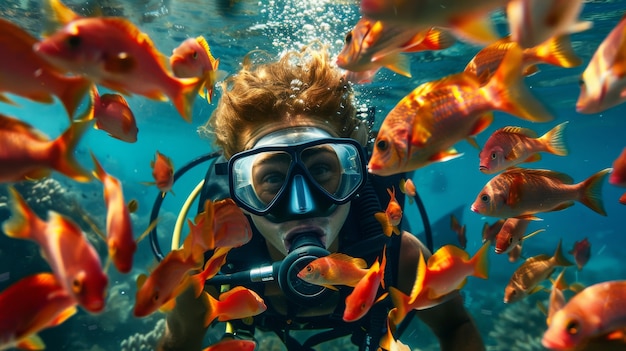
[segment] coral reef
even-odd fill
[[[493,328],[489,333],[486,342],[488,351],[541,351],[546,350],[541,344],[542,335],[546,328],[545,315],[527,299],[526,299],[509,306],[496,316],[493,323]]]
[[[155,325],[154,329],[149,332],[145,334],[136,333],[124,340],[120,344],[120,351],[142,351],[155,350],[159,340],[162,336],[165,329],[165,319],[159,319]]]

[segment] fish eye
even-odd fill
[[[345,43],[349,45],[352,40],[353,35],[352,31],[349,31],[346,35],[345,39]]]
[[[71,48],[75,48],[79,47],[82,41],[79,35],[70,35],[67,39],[66,41],[69,47]]]
[[[197,51],[193,51],[192,56],[193,59],[197,59],[198,55],[198,52]]]
[[[307,265],[306,268],[307,272],[312,272],[313,270],[314,269],[310,266],[312,265]]]
[[[508,241],[510,245],[511,244],[513,243],[513,239],[511,236]]]
[[[571,335],[575,335],[579,332],[580,326],[578,321],[574,319],[571,319],[566,325],[566,331]]]
[[[579,86],[584,86],[585,84],[585,82],[583,78],[581,77],[578,82],[579,84]]]
[[[482,202],[488,203],[490,201],[490,197],[486,194],[483,194],[480,199],[481,199]]]
[[[72,282],[72,289],[73,293],[77,294],[81,292],[82,288],[82,282],[78,279],[74,279]]]
[[[160,300],[159,299],[159,294],[158,292],[154,292],[153,296],[153,300],[156,301]]]
[[[389,145],[388,144],[386,140],[378,140],[380,141],[376,142],[376,146],[380,151],[384,151],[387,150]]]
[[[494,153],[491,153],[491,159],[494,159],[494,161],[497,157],[497,155],[494,151]]]

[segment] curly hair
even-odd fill
[[[352,87],[343,77],[340,71],[330,62],[327,48],[315,49],[309,46],[298,52],[292,51],[285,54],[276,62],[253,64],[251,56],[254,52],[249,53],[243,61],[243,68],[236,74],[226,79],[222,84],[222,95],[215,110],[201,131],[213,135],[217,146],[223,149],[226,158],[245,149],[248,142],[268,128],[279,129],[283,127],[311,124],[321,125],[339,137],[352,137],[364,143],[367,136],[367,127],[357,118]]]

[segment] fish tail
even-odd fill
[[[89,80],[81,77],[75,77],[70,80],[63,86],[66,88],[61,91],[58,97],[61,101],[70,119],[73,117],[76,110],[81,101],[91,88],[92,84]]]
[[[181,116],[188,122],[191,122],[192,118],[192,110],[194,101],[205,81],[203,78],[172,78],[177,80],[178,87],[178,91],[170,96],[172,102]]]
[[[566,34],[564,35],[556,36],[541,44],[535,48],[536,56],[546,63],[565,68],[569,68],[578,66],[582,64],[582,59],[577,56],[572,47],[570,37],[570,36]]]
[[[424,284],[426,280],[427,268],[426,262],[425,260],[424,253],[420,251],[420,258],[418,264],[418,268],[416,274],[416,279],[410,295],[409,303],[414,302],[416,298],[417,298],[424,288]]]
[[[564,266],[564,267],[573,265],[573,263],[568,260],[564,255],[562,249],[562,240],[559,240],[559,242],[555,251],[555,253],[552,259],[556,267],[557,266]]]
[[[219,301],[210,295],[208,292],[204,291],[205,292],[201,292],[201,297],[206,307],[207,312],[205,313],[204,327],[208,327],[218,316],[218,305]]]
[[[546,122],[554,119],[552,114],[530,91],[525,84],[522,75],[522,51],[518,46],[514,46],[506,54],[497,70],[487,84],[480,89],[494,108],[526,120],[534,122]]]
[[[29,206],[17,190],[10,185],[8,188],[10,199],[11,216],[8,220],[4,221],[2,229],[7,236],[18,239],[32,239],[32,236],[40,221],[36,215]]]
[[[556,126],[541,137],[539,139],[545,146],[548,152],[560,156],[565,156],[569,153],[566,145],[564,141],[564,129],[568,122],[568,120]]]
[[[91,125],[90,121],[81,120],[72,123],[70,127],[58,138],[52,143],[52,154],[56,156],[52,163],[52,168],[77,181],[82,182],[87,182],[91,180],[89,172],[82,168],[76,160],[74,156],[74,151],[81,138]]]
[[[489,269],[488,260],[489,253],[490,241],[486,241],[481,247],[471,260],[474,268],[473,276],[484,279],[488,278]]]
[[[389,295],[393,304],[396,309],[394,316],[393,323],[397,325],[405,318],[409,311],[409,303],[410,297],[398,289],[392,286],[389,286],[388,291],[389,291]]]
[[[604,181],[606,177],[612,170],[612,168],[607,168],[600,171],[590,177],[582,183],[582,195],[579,201],[594,211],[604,216],[608,215],[607,214],[604,208],[602,197],[602,188]]]

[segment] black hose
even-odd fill
[[[174,173],[174,183],[189,170],[202,163],[220,156],[223,152],[219,151],[215,151],[215,152],[204,154],[194,159],[183,166]],[[164,257],[158,241],[157,226],[155,225],[149,234],[152,252],[157,260],[161,261]],[[152,223],[157,218],[166,193],[162,192],[159,192],[153,205],[149,223]]]

